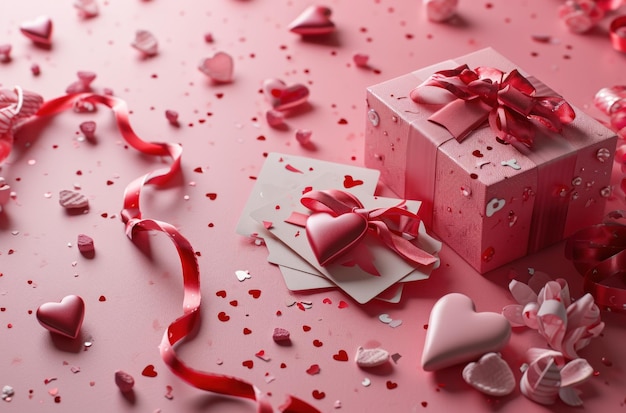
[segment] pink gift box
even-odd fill
[[[443,127],[427,118],[444,107],[446,103],[416,103],[408,94],[437,71],[454,69],[466,63],[472,70],[478,67],[492,67],[507,73],[516,69],[533,84],[537,96],[557,95],[554,91],[493,50],[488,48],[425,68],[367,88],[368,112],[367,116],[365,166],[381,170],[381,179],[401,197],[424,201],[419,214],[433,231],[478,271],[484,273],[568,237],[579,229],[601,221],[606,201],[611,192],[610,178],[617,139],[614,133],[574,106],[576,118],[558,134],[533,124],[536,134],[532,148],[507,144],[500,140],[487,122],[473,129],[460,143]],[[429,86],[426,90],[437,89],[440,95],[449,92]]]

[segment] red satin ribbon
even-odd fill
[[[576,268],[584,278],[584,290],[593,295],[598,305],[602,308],[607,308],[611,310],[625,312],[626,308],[626,226],[615,222],[607,222],[583,229],[574,234],[566,243],[565,254],[568,259],[572,260]]]
[[[560,133],[564,125],[572,122],[575,117],[574,109],[560,96],[534,96],[536,91],[533,85],[515,69],[507,74],[497,69],[488,67],[479,67],[472,71],[466,64],[453,69],[436,72],[418,87],[433,86],[448,90],[457,98],[471,105],[471,110],[481,110],[485,113],[481,121],[469,124],[455,137],[459,142],[477,126],[488,118],[490,126],[501,140],[511,143],[518,142],[528,147],[533,145],[535,130],[532,119],[549,130]],[[450,128],[445,124],[462,122],[464,115],[463,105],[459,105],[454,101],[442,108],[459,107],[454,113],[447,112],[445,116],[439,116],[435,122],[441,124],[449,130],[460,129],[456,127]],[[411,97],[416,100],[415,95],[411,92]],[[437,111],[433,116],[437,117]]]
[[[379,208],[371,210],[366,210],[358,198],[347,192],[335,189],[328,190],[313,190],[308,192],[301,197],[301,203],[314,213],[326,213],[336,217],[347,214],[355,214],[363,219],[365,228],[380,239],[385,245],[411,264],[418,266],[430,265],[436,261],[436,257],[424,251],[403,236],[404,234],[415,240],[419,236],[418,232],[421,220],[419,216],[404,209],[400,205],[388,208]],[[339,256],[352,258],[365,270],[376,275],[379,275],[373,266],[363,262],[362,250],[358,249],[361,236],[356,236],[343,239],[330,239],[336,250],[332,257],[324,262],[320,261],[320,265],[325,265]],[[309,240],[313,246],[314,242],[311,239],[311,221],[305,214],[293,213],[286,222],[306,227]],[[331,232],[322,235],[331,238],[338,237],[337,233]],[[319,251],[314,251],[319,258]],[[358,253],[354,254],[355,249]]]
[[[247,398],[256,402],[258,413],[273,413],[272,407],[257,387],[238,378],[196,370],[184,363],[176,354],[175,345],[187,337],[198,326],[200,314],[201,295],[200,286],[200,277],[197,259],[193,248],[187,239],[172,225],[158,220],[142,218],[139,200],[140,193],[144,185],[164,186],[174,175],[179,174],[182,149],[180,145],[168,143],[151,143],[141,140],[134,132],[130,125],[127,106],[123,100],[114,97],[85,93],[65,96],[45,102],[38,112],[37,116],[53,115],[72,107],[77,102],[97,103],[106,105],[113,110],[120,131],[125,140],[136,150],[149,155],[170,157],[173,161],[168,169],[149,173],[131,182],[126,188],[121,216],[124,223],[127,236],[133,241],[138,233],[145,231],[157,231],[166,234],[176,247],[181,262],[184,291],[183,306],[183,315],[170,324],[164,334],[160,347],[160,354],[166,365],[178,376],[191,385],[200,389],[235,397]],[[287,413],[315,413],[320,412],[307,403],[290,395],[285,404],[279,407],[279,411]]]
[[[621,16],[616,18],[611,22],[609,30],[609,34],[611,43],[613,48],[621,52],[626,52],[626,16]]]

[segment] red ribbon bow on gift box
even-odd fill
[[[473,71],[465,64],[454,69],[438,71],[432,75],[421,85],[411,91],[410,96],[414,101],[422,102],[420,87],[433,86],[445,89],[452,93],[457,99],[447,104],[428,119],[444,127],[460,142],[472,131],[487,119],[492,129],[501,140],[513,144],[517,142],[532,148],[535,134],[534,120],[552,132],[561,132],[564,125],[573,121],[575,117],[574,109],[560,96],[534,96],[536,91],[534,86],[515,69],[507,74],[497,69],[488,67],[478,67]]]
[[[361,242],[368,233],[373,234],[390,249],[412,264],[422,266],[433,264],[437,258],[418,247],[410,239],[416,240],[421,220],[419,216],[402,208],[402,204],[387,208],[366,209],[356,196],[340,190],[331,189],[329,190],[311,190],[301,197],[301,203],[314,213],[309,216],[294,211],[286,222],[305,227],[309,243],[320,265],[325,266],[334,262],[339,258],[343,258],[343,264],[356,263],[365,271],[375,275],[380,275],[373,264],[371,255]]]

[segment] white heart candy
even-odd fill
[[[469,385],[486,394],[493,396],[504,396],[510,394],[515,388],[516,384],[514,376],[508,364],[496,353],[487,353],[476,362],[469,363],[464,369],[462,373],[462,377]]]
[[[379,320],[384,323],[387,324],[391,323],[394,320],[387,314],[383,314],[379,315]]]
[[[366,349],[360,346],[357,350],[356,357],[355,359],[358,366],[366,368],[379,366],[385,363],[389,360],[389,353],[385,350],[380,348]]]
[[[251,277],[250,273],[246,270],[237,270],[235,272],[237,279],[241,282],[247,279],[251,278]]]

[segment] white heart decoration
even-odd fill
[[[247,279],[251,278],[251,276],[249,272],[245,270],[237,270],[235,272],[237,279],[241,282]]]
[[[486,216],[489,217],[493,216],[496,212],[500,211],[505,206],[506,202],[504,199],[493,198],[487,203],[486,208]]]
[[[491,352],[484,355],[476,362],[469,363],[464,369],[462,373],[463,379],[470,385],[476,389],[488,395],[495,396],[504,396],[512,393],[516,386],[516,382],[512,371],[508,364],[496,353]]]
[[[355,360],[358,366],[366,368],[379,366],[385,363],[389,360],[389,352],[381,348],[365,349],[362,347],[358,347],[356,355]]]

